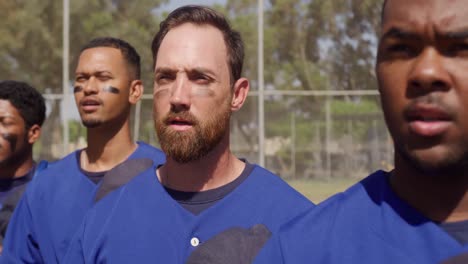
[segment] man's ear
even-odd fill
[[[233,96],[231,102],[231,110],[233,111],[237,111],[241,108],[245,101],[247,97],[248,92],[250,88],[250,86],[249,82],[247,78],[239,78],[235,83],[233,89]]]
[[[139,101],[143,94],[144,90],[144,88],[141,80],[133,80],[130,85],[129,101],[131,104],[135,104]]]
[[[32,145],[33,144],[39,139],[41,132],[41,128],[39,125],[35,124],[34,125],[30,127],[27,133],[28,135],[28,143]]]

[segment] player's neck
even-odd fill
[[[26,175],[31,169],[34,165],[34,162],[32,158],[32,153],[31,153],[24,159],[23,159],[19,162],[17,162],[13,164],[8,164],[0,165],[0,179],[4,180],[18,178]]]
[[[137,145],[131,138],[130,127],[127,122],[118,129],[114,129],[102,126],[98,128],[88,129],[88,145],[81,155],[80,162],[83,169],[89,171],[105,171],[124,161],[127,157],[133,153],[137,147]]]
[[[242,172],[245,166],[245,163],[241,161],[230,152],[228,144],[223,145],[221,144],[206,156],[199,160],[183,164],[179,163],[168,157],[165,165],[158,170],[158,176],[163,185],[169,188],[181,191],[194,192],[204,191],[220,187],[236,179]]]
[[[439,222],[450,222],[468,220],[468,179],[467,175],[428,175],[410,166],[406,166],[404,162],[396,163],[396,168],[393,172],[390,180],[392,187],[400,198],[408,202],[411,206],[415,208],[425,216],[434,221]]]

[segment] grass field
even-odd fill
[[[301,193],[307,197],[315,203],[318,203],[338,192],[344,191],[346,189],[350,186],[359,181],[359,179],[353,178],[345,178],[341,179],[321,180],[314,179],[308,180],[291,180],[287,182]]]

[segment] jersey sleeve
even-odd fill
[[[9,223],[4,242],[1,262],[5,263],[4,261],[23,263],[43,263],[42,259],[36,238],[31,211],[26,193],[21,199],[17,206]]]

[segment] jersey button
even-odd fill
[[[193,247],[197,247],[200,243],[199,239],[197,237],[193,237],[190,242]]]

